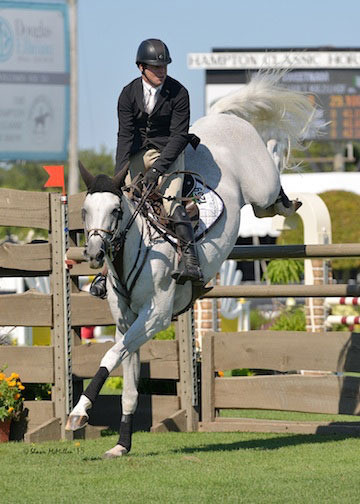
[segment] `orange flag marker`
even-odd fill
[[[43,167],[49,175],[49,179],[47,181],[44,185],[44,187],[62,187],[62,194],[64,195],[66,194],[65,190],[64,173],[64,166],[62,165],[55,165],[51,166],[43,166]]]

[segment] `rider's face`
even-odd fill
[[[145,65],[146,66],[140,65],[140,70],[142,73],[142,78],[149,84],[155,87],[160,86],[164,82],[167,75],[167,65],[163,66]]]

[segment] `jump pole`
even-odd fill
[[[304,259],[325,258],[360,257],[360,244],[352,243],[346,244],[328,244],[306,245],[272,245],[250,246],[235,246],[230,254],[228,258],[238,261],[262,259],[291,258]]]
[[[346,305],[359,306],[360,304],[360,298],[356,297],[336,297],[332,298],[326,298],[325,300],[325,304],[330,305]]]
[[[326,320],[326,323],[331,326],[331,325],[335,324],[350,325],[360,324],[360,316],[348,315],[350,316],[334,315],[329,315]]]
[[[305,298],[312,297],[355,297],[360,296],[360,285],[337,284],[333,285],[329,284],[321,285],[305,285],[298,284],[294,285],[249,285],[227,286],[215,286],[202,297],[209,298],[238,298],[242,297],[249,298],[297,297]]]
[[[230,254],[228,258],[238,261],[262,259],[291,258],[305,259],[320,258],[331,258],[360,257],[360,244],[352,243],[347,244],[301,245],[271,245],[249,246],[235,246]],[[70,247],[67,251],[67,259],[82,262],[86,261],[83,255],[84,247]]]
[[[223,297],[234,298],[244,297],[249,298],[294,297],[308,298],[317,297],[360,297],[360,285],[336,284],[326,284],[324,285],[250,285],[228,286],[215,286],[202,297],[207,298],[219,298]],[[245,260],[281,258],[321,258],[325,257],[329,258],[354,257],[360,256],[360,244],[351,244],[311,245],[289,245],[285,246],[273,245],[251,246],[236,246],[230,254],[228,259],[233,259],[239,261]],[[77,247],[70,247],[67,251],[66,255],[67,259],[81,262],[85,261],[83,254],[83,248]]]

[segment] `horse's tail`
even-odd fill
[[[286,71],[259,71],[253,75],[249,83],[241,86],[238,90],[227,95],[213,104],[210,110],[210,114],[216,114],[223,113],[236,115],[252,124],[266,143],[271,139],[275,139],[290,151],[293,148],[302,149],[301,142],[307,138],[312,138],[321,135],[321,130],[325,125],[322,116],[322,111],[313,104],[306,93],[292,90],[282,86],[278,83]]]

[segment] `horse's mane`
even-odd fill
[[[88,189],[88,194],[92,194],[98,192],[109,192],[121,197],[121,192],[116,186],[112,178],[104,174],[96,175],[91,185]]]
[[[302,149],[301,143],[304,139],[321,135],[321,129],[325,126],[321,110],[311,103],[306,93],[292,90],[285,87],[279,83],[281,79],[287,72],[286,70],[274,70],[272,71],[260,71],[252,75],[250,82],[215,102],[210,109],[210,114],[233,114],[251,123],[256,129],[265,142],[271,139],[275,139],[291,148]]]

